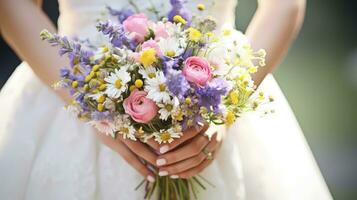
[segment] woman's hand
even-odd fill
[[[110,136],[103,134],[99,133],[97,134],[102,143],[104,144],[121,155],[125,160],[150,182],[155,182],[155,177],[154,173],[150,170],[150,166],[144,163],[148,163],[152,166],[156,166],[157,155],[154,153],[152,148],[145,144],[138,141],[133,141],[129,139],[123,139],[123,137],[119,136],[115,139]]]
[[[221,143],[222,136],[226,131],[222,129],[220,130],[215,126],[208,127],[207,125],[203,125],[197,130],[193,128],[187,130],[180,139],[175,140],[169,144],[165,144],[160,147],[160,152],[161,154],[156,161],[156,165],[158,166],[159,170],[159,176],[165,176],[170,175],[171,178],[189,178],[196,175],[206,168],[213,160],[214,156],[218,149]],[[208,136],[212,136],[210,140]]]

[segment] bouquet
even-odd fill
[[[266,101],[264,94],[252,95],[256,88],[251,75],[257,71],[258,67],[264,66],[265,50],[253,51],[245,35],[235,29],[229,28],[219,29],[214,19],[200,14],[204,12],[205,7],[202,3],[198,5],[199,14],[193,15],[178,1],[172,1],[172,10],[165,16],[158,16],[158,10],[148,9],[157,16],[156,20],[149,19],[148,15],[142,12],[134,12],[129,9],[118,10],[108,7],[109,13],[117,17],[116,21],[106,20],[97,22],[96,29],[109,40],[104,46],[97,46],[87,40],[71,39],[50,33],[45,30],[41,32],[41,38],[48,41],[52,45],[60,47],[59,55],[67,54],[70,61],[69,66],[60,70],[60,80],[54,84],[54,88],[67,88],[74,100],[66,107],[82,120],[86,121],[104,134],[145,143],[148,139],[152,138],[159,143],[169,143],[182,136],[185,130],[203,123],[218,125],[230,126],[242,113],[253,110]],[[156,176],[155,183],[146,183],[146,199],[150,198],[156,190],[160,199],[189,199],[191,193],[196,197],[197,186],[205,188],[202,182],[206,180],[200,176],[189,179],[171,179],[167,177]]]

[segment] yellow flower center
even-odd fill
[[[167,142],[168,141],[172,138],[171,137],[170,133],[169,133],[166,131],[160,134],[160,138],[163,142]]]
[[[120,132],[125,133],[123,134],[128,134],[129,133],[129,129],[126,127],[122,127],[121,129],[120,127]]]
[[[173,110],[173,106],[170,104],[166,104],[165,107],[166,110],[170,112]]]
[[[159,88],[161,92],[164,92],[166,89],[166,85],[164,84],[159,84]]]
[[[149,73],[148,76],[150,78],[155,78],[156,76],[156,74],[154,73]]]
[[[166,54],[166,56],[170,57],[174,57],[175,56],[175,52],[173,51],[167,51]]]
[[[141,53],[141,54],[139,59],[141,63],[142,63],[144,67],[146,67],[150,65],[151,65],[157,61],[156,55],[156,51],[154,49],[150,48],[149,48],[145,50]]]
[[[119,79],[115,81],[114,86],[118,89],[119,89],[123,86],[122,85],[121,79],[120,81]]]

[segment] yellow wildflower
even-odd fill
[[[200,4],[197,5],[197,9],[201,11],[205,10],[205,5],[200,3]]]
[[[94,65],[92,69],[94,72],[98,71],[100,67],[99,65]]]
[[[99,103],[104,103],[104,102],[106,99],[107,98],[103,95],[101,96],[97,99],[98,104]]]
[[[136,86],[135,85],[131,85],[129,88],[130,93],[131,92],[135,90],[136,88]]]
[[[141,79],[137,79],[134,84],[135,84],[136,89],[137,88],[141,88],[143,85],[143,81]]]
[[[237,91],[233,91],[229,94],[229,98],[232,103],[232,104],[237,105],[239,102],[239,96]]]
[[[79,84],[78,81],[73,81],[72,83],[72,87],[75,88],[77,88]]]
[[[185,25],[187,22],[183,17],[179,15],[175,15],[173,18],[173,21],[177,23],[181,23]]]
[[[104,83],[105,84],[101,84],[98,88],[101,92],[102,91],[106,89],[107,85]]]
[[[231,126],[234,122],[236,117],[235,116],[233,112],[229,111],[228,110],[226,117],[226,122],[227,126]]]
[[[97,106],[97,110],[101,112],[104,110],[104,105],[101,103],[100,102]]]
[[[156,62],[157,60],[156,55],[156,51],[154,49],[150,48],[149,48],[145,50],[141,53],[141,54],[139,59],[141,63],[142,63],[144,67],[146,67]]]
[[[189,39],[190,41],[197,42],[201,39],[202,33],[198,30],[194,28],[191,27],[188,29],[189,33]]]
[[[224,29],[223,31],[223,35],[226,36],[230,36],[232,31],[233,30],[228,29]]]
[[[212,32],[207,32],[205,35],[208,37],[213,37],[215,34]]]

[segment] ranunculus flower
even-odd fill
[[[195,84],[199,86],[205,86],[210,79],[211,81],[212,75],[212,70],[210,66],[208,61],[203,58],[195,56],[191,56],[193,57],[190,57],[185,60],[184,67],[182,71],[183,74],[187,80],[188,81]]]
[[[143,42],[146,35],[148,34],[149,30],[149,21],[146,15],[142,13],[138,13],[140,14],[136,14],[129,17],[123,22],[123,26],[125,31],[130,33],[130,35],[132,35],[134,40],[138,42]]]
[[[142,49],[145,50],[143,49],[151,48],[155,50],[157,55],[160,56],[162,55],[162,53],[159,47],[159,46],[156,41],[151,39],[152,40],[149,40],[145,41],[142,45]]]
[[[134,121],[141,123],[147,123],[151,121],[157,114],[158,110],[158,108],[154,101],[150,99],[146,98],[147,94],[147,92],[143,91],[135,90],[133,91],[132,91],[129,97],[124,100],[123,105],[124,108],[126,113],[130,115]]]

